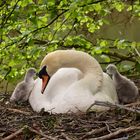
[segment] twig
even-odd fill
[[[2,139],[3,140],[10,140],[17,136],[18,135],[22,133],[26,126],[23,127],[10,135]]]
[[[3,140],[10,140],[14,138],[15,137],[20,134],[26,129],[34,133],[43,137],[48,140],[55,140],[57,139],[46,135],[41,132],[39,132],[36,130],[32,128],[27,125],[24,126],[20,129],[18,130],[14,133],[13,133],[10,135],[2,139]]]
[[[69,18],[71,15],[71,14],[65,19],[64,19],[58,29],[56,29],[56,30],[53,34],[51,41],[55,39],[54,38],[59,29],[60,29]],[[56,24],[57,24],[57,23],[56,22]]]
[[[16,8],[18,3],[20,0],[17,0],[17,1],[14,6],[10,13],[8,15],[5,19],[1,24],[1,28],[3,28],[5,24],[6,24],[8,20],[11,16]]]
[[[12,112],[20,113],[26,115],[31,115],[31,113],[29,112],[23,111],[18,109],[6,108],[10,111],[14,111]]]
[[[54,137],[48,136],[43,133],[44,132],[39,132],[36,130],[28,126],[26,128],[32,132],[44,137],[48,140],[56,140],[56,138]]]
[[[31,115],[31,113],[29,112],[24,111],[17,109],[10,108],[6,108],[8,111],[12,111],[13,112],[22,114],[27,115]],[[0,110],[4,110],[5,109],[4,107],[0,107]]]
[[[119,59],[121,60],[116,60],[108,62],[98,62],[101,64],[110,64],[114,63],[117,64],[122,62],[124,60]]]
[[[129,136],[125,136],[121,137],[113,139],[114,140],[128,140]],[[134,133],[134,135],[135,135],[135,134]],[[136,139],[135,138],[135,140],[136,140]]]
[[[1,83],[5,80],[6,80],[6,78],[10,73],[12,71],[12,67],[10,65],[9,69],[2,80],[0,80],[0,84]]]
[[[7,94],[8,87],[9,83],[9,81],[7,81],[6,84],[5,90],[5,94]]]
[[[43,26],[32,31],[27,34],[26,34],[22,37],[19,39],[15,40],[15,41],[10,43],[3,48],[4,49],[5,49],[10,46],[16,43],[21,41],[25,38],[26,38],[31,34],[43,29],[48,27],[52,24],[62,15],[69,10],[65,10],[63,11],[54,18],[45,26]]]
[[[94,106],[96,105],[101,106],[110,107],[112,106],[108,105],[108,102],[96,101],[94,103],[89,106],[89,107],[86,111],[87,113],[91,111],[89,110]]]
[[[105,54],[116,58],[120,58],[121,60],[125,60],[133,62],[137,62],[137,61],[134,56],[126,56],[120,53],[114,52],[104,52],[101,54]]]
[[[92,106],[96,105],[108,107],[113,107],[122,109],[132,112],[140,114],[140,111],[139,111],[135,109],[129,108],[123,105],[110,103],[110,102],[96,101],[87,109],[87,113],[91,108]]]
[[[45,26],[43,26],[34,30],[29,33],[30,34],[40,30],[48,27],[53,23],[62,15],[68,11],[69,10],[65,10],[63,11],[59,14],[51,21]]]
[[[134,47],[135,52],[136,52],[140,59],[140,54],[136,47]]]
[[[112,133],[110,129],[108,124],[106,122],[105,124],[107,128],[107,131],[110,133]]]
[[[124,105],[124,106],[128,107],[137,106],[135,105],[140,105],[140,101],[138,101],[133,103],[132,103]]]
[[[6,0],[3,0],[0,5],[1,8],[5,3],[6,5]],[[1,9],[0,8],[0,10],[1,10]]]
[[[94,135],[102,132],[106,130],[106,127],[102,127],[102,128],[92,130],[84,135],[82,138],[79,139],[82,140],[92,135]]]
[[[127,61],[136,62],[137,62],[137,58],[136,60],[135,56],[129,55],[131,54],[123,55],[122,53],[114,52],[103,52],[101,53],[107,55],[116,59],[119,59],[118,61],[116,60],[116,64],[121,62],[125,60]],[[62,47],[69,48],[74,48],[72,47],[77,48],[82,47],[79,45],[70,45],[72,46],[68,45],[70,46],[64,46]],[[104,64],[106,64],[105,62]],[[63,40],[64,40],[64,39],[63,38]]]
[[[62,41],[64,41],[70,33],[71,33],[76,22],[77,21],[74,21],[72,27],[67,33],[68,34],[64,35],[64,38],[63,36]]]
[[[71,140],[71,138],[69,138],[67,134],[63,133],[60,134],[67,140]]]
[[[127,128],[121,129],[120,129],[114,132],[100,137],[96,138],[88,139],[91,140],[108,140],[112,139],[112,138],[117,136],[118,135],[122,133],[126,133],[136,130],[140,130],[140,126],[136,127],[138,126],[132,126]]]
[[[98,1],[93,1],[89,3],[84,4],[78,7],[82,7],[94,4],[100,3],[106,1],[104,0],[96,0]]]

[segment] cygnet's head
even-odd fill
[[[36,74],[36,70],[33,68],[29,68],[26,73],[26,74],[24,78],[25,82],[29,82],[33,80],[33,79]]]
[[[36,70],[33,68],[29,68],[27,72],[28,76],[31,77],[35,76],[36,74]]]
[[[111,75],[115,74],[117,71],[117,67],[113,64],[109,64],[106,68],[106,72]]]

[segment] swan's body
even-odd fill
[[[107,69],[107,73],[112,75],[112,78],[114,82],[117,92],[119,101],[121,102],[119,103],[125,104],[130,103],[136,101],[137,98],[139,93],[138,94],[138,89],[135,85],[133,81],[132,81],[126,77],[120,74],[118,71],[116,66],[112,64],[111,64],[109,65],[108,65],[106,69]]]
[[[16,88],[15,89],[10,98],[11,103],[12,102],[19,101],[27,101],[32,90],[34,85],[34,79],[33,79],[36,73],[35,69],[33,68],[29,68],[31,69],[27,69],[29,70],[27,71],[23,81],[17,84]]]
[[[48,73],[51,77],[49,82],[44,92],[44,94],[41,93],[42,84],[41,79],[38,78],[35,83],[34,89],[33,89],[29,98],[29,101],[33,109],[33,110],[39,112],[44,107],[45,111],[49,111],[53,113],[59,113],[76,112],[80,110],[80,111],[85,112],[89,107],[95,100],[104,101],[110,101],[108,102],[114,103],[118,101],[116,91],[112,81],[108,75],[104,74],[100,66],[96,60],[94,58],[87,54],[83,52],[72,50],[68,50],[66,51],[56,51],[47,55],[42,62],[41,66],[42,68],[45,64],[47,67],[47,71]],[[93,106],[92,110],[93,109],[98,111],[106,109],[103,107]]]

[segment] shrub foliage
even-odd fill
[[[110,23],[109,15],[113,12],[121,13],[126,12],[130,15],[131,19],[140,17],[140,7],[139,0],[132,1],[130,0],[10,0],[4,0],[0,2],[0,65],[1,63],[0,78],[2,79],[6,79],[10,82],[20,78],[28,67],[34,67],[39,68],[40,61],[47,53],[53,51],[57,49],[71,49],[73,48],[87,52],[92,55],[96,57],[101,64],[106,64],[113,63],[117,64],[120,69],[131,73],[139,74],[140,68],[140,52],[139,54],[140,43],[119,38],[111,39],[105,37],[103,38],[97,35],[101,32],[101,28],[106,25],[108,26],[112,23]],[[127,62],[129,63],[122,63]]]

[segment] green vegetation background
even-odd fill
[[[116,64],[121,72],[123,72],[128,75],[135,75],[136,78],[139,78],[140,74],[140,42],[139,36],[140,24],[140,4],[139,0],[67,0],[4,0],[0,2],[0,83],[2,89],[7,89],[8,84],[15,83],[24,75],[27,68],[32,67],[39,69],[40,62],[45,55],[50,52],[59,49],[75,49],[84,51],[88,53],[97,58],[100,63],[104,69],[107,64],[112,63]]]

